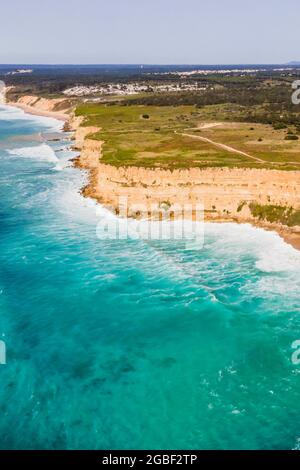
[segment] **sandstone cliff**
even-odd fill
[[[16,102],[7,103],[17,107],[18,107],[28,113],[51,117],[61,120],[66,121],[70,120],[70,114],[72,110],[68,101],[64,98],[50,99],[34,96],[26,95],[19,98]]]
[[[126,197],[128,202],[128,216],[137,216],[137,204],[151,208],[166,205],[172,210],[175,204],[183,206],[189,204],[194,207],[199,204],[204,206],[205,220],[248,222],[276,230],[296,245],[300,244],[300,226],[288,227],[278,223],[259,220],[252,213],[249,207],[252,203],[287,207],[300,210],[300,171],[285,171],[260,169],[198,168],[169,170],[161,169],[147,169],[139,167],[116,167],[101,163],[101,149],[102,143],[86,137],[96,132],[98,128],[78,127],[81,123],[77,120],[76,145],[82,152],[77,164],[82,168],[89,170],[91,176],[89,185],[83,190],[83,194],[94,198],[103,204],[111,207],[118,212],[119,208],[120,197]]]

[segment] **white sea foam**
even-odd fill
[[[256,268],[262,272],[268,273],[295,272],[300,272],[300,253],[285,242],[278,234],[244,224],[239,225],[231,223],[205,223],[206,240],[214,239],[212,247],[218,255],[227,255],[231,253],[234,260],[238,261],[241,256],[248,254],[254,257]],[[60,205],[62,210],[68,212],[69,216],[74,216],[74,218],[96,223],[99,218],[99,211],[101,211],[101,218],[105,217],[109,218],[113,215],[106,209],[97,204],[93,200],[85,199],[79,194],[78,189],[82,184],[73,183],[60,194]],[[34,147],[23,147],[18,149],[8,150],[11,155],[56,163],[54,170],[61,171],[66,165],[58,160],[52,148],[45,143]],[[0,119],[7,120],[25,119],[38,122],[50,127],[54,130],[61,130],[62,123],[54,119],[26,114],[25,112],[17,108],[5,105],[0,107]],[[136,222],[130,222],[133,226]]]
[[[71,165],[69,160],[62,159],[64,160],[59,160],[59,161],[53,168],[54,171],[62,171]]]
[[[65,167],[63,164],[59,163],[57,163],[53,169],[55,171],[62,171]]]
[[[300,252],[284,241],[277,233],[254,227],[249,224],[219,223],[221,224],[211,223],[205,224],[205,232],[208,240],[211,236],[214,240],[214,248],[220,254],[232,253],[231,254],[233,260],[247,254],[253,256],[255,260],[256,269],[268,273],[292,271],[300,271]]]
[[[36,115],[26,113],[26,112],[21,109],[12,106],[6,105],[0,105],[0,120],[7,120],[11,121],[20,120],[26,120],[30,121],[34,123],[35,122],[40,125],[54,132],[58,132],[62,130],[63,126],[63,122],[53,118]]]
[[[24,158],[34,159],[36,160],[55,163],[59,161],[53,149],[47,144],[43,143],[43,144],[37,146],[29,147],[25,147],[8,150],[6,151],[11,155]]]
[[[253,264],[257,270],[264,273],[277,274],[283,273],[289,278],[293,287],[298,278],[293,281],[294,275],[300,274],[300,252],[289,245],[275,232],[267,231],[261,228],[256,228],[249,224],[221,223],[204,223],[204,248],[207,252],[208,257],[233,261],[238,269],[241,262],[247,257],[253,258]],[[68,171],[65,178],[58,185],[55,199],[55,203],[59,211],[63,213],[70,221],[87,223],[95,226],[95,237],[97,223],[107,221],[117,218],[109,210],[91,199],[84,198],[80,193],[80,188],[86,184],[87,178],[81,171],[74,179],[74,174],[68,177]],[[138,223],[139,231],[143,231],[143,221],[128,220],[129,229],[135,230]],[[56,170],[61,168],[57,165]],[[148,227],[147,222],[144,227]],[[264,286],[261,284],[262,291]]]
[[[292,449],[292,450],[297,451],[299,451],[300,449],[300,438],[297,438],[295,444],[295,445]]]
[[[300,272],[300,252],[295,249],[291,246],[286,243],[278,236],[277,237],[275,233],[273,243],[269,245],[261,246],[261,249],[259,253],[259,259],[256,263],[256,267],[260,270],[267,273],[276,272],[286,272],[290,271],[292,272],[296,271]]]
[[[249,256],[253,257],[255,267],[260,271],[266,273],[300,273],[300,252],[289,245],[275,232],[267,231],[263,229],[254,227],[249,224],[221,223],[204,223],[204,230],[205,234],[204,241],[206,243],[211,244],[212,253],[218,257],[230,258],[238,265],[241,259],[245,256]],[[110,211],[91,199],[84,199],[74,187],[74,182],[60,194],[60,207],[72,217],[93,223],[96,228],[98,221],[109,220],[116,218]],[[128,222],[130,228],[135,229],[137,223],[139,226],[139,231],[143,231],[143,221],[136,221],[131,218]],[[147,222],[145,222],[146,230],[148,227]]]
[[[1,105],[0,108],[0,120],[18,120],[22,119],[22,120],[27,118],[31,119],[32,115],[27,114],[23,111],[17,108],[10,106],[5,105]]]
[[[63,214],[65,221],[69,220],[70,222],[81,223],[85,223],[89,225],[97,225],[97,207],[103,207],[97,204],[95,200],[83,197],[80,193],[80,189],[88,182],[83,172],[79,172],[74,178],[74,174],[68,172],[75,170],[71,168],[67,168],[62,178],[57,181],[57,185],[55,189],[53,189],[53,203],[58,211]]]

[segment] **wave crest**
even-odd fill
[[[9,154],[14,156],[33,159],[46,162],[56,163],[59,161],[54,151],[50,146],[45,143],[37,146],[31,147],[25,147],[9,150],[8,151]]]

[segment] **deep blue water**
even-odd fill
[[[60,127],[56,121],[26,115],[15,109],[1,107],[0,112],[0,336],[7,346],[7,365],[0,365],[0,447],[6,449],[153,449],[174,448],[223,449],[277,449],[298,447],[300,436],[300,367],[291,362],[291,344],[300,337],[300,254],[281,240],[277,235],[247,226],[228,224],[206,224],[204,249],[190,252],[181,242],[107,241],[97,239],[96,230],[100,212],[105,219],[106,211],[78,193],[86,177],[67,162],[73,155],[65,135],[60,142],[46,140]]]

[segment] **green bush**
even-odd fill
[[[273,124],[273,126],[274,130],[278,130],[285,129],[287,128],[286,124],[281,122],[277,122]]]
[[[276,205],[262,205],[253,202],[249,206],[252,215],[260,220],[265,220],[272,223],[280,223],[284,225],[291,226],[300,225],[300,210],[296,210],[291,207],[282,206]]]

